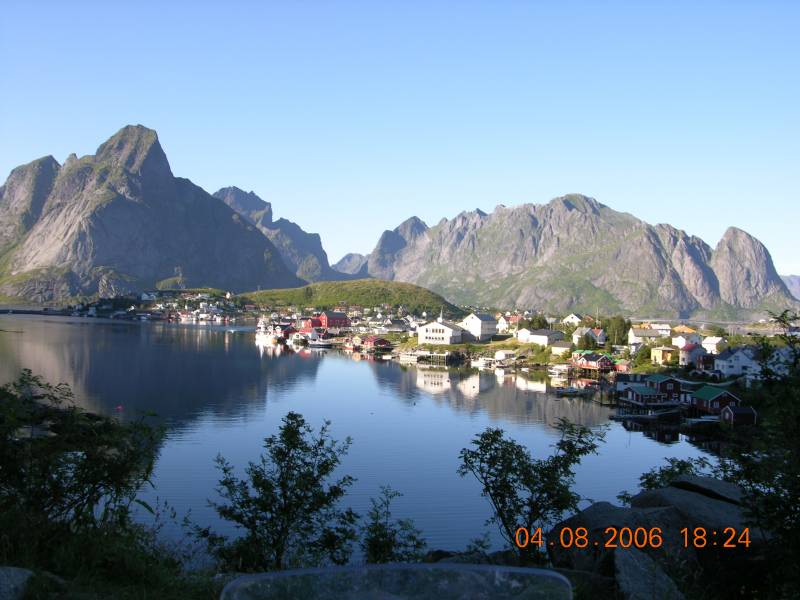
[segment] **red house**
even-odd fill
[[[697,411],[709,414],[719,414],[724,407],[729,406],[736,406],[740,405],[740,399],[726,389],[721,388],[709,385],[705,385],[693,393],[692,405]]]
[[[391,348],[391,343],[387,340],[383,338],[376,336],[371,335],[364,338],[363,337],[362,346],[366,351],[374,350],[387,350]]]
[[[677,379],[667,376],[659,374],[654,374],[646,378],[645,384],[661,393],[667,400],[679,402],[681,395],[681,384]]]
[[[345,313],[333,311],[324,311],[319,316],[319,321],[321,322],[321,326],[327,329],[334,328],[347,328],[351,325],[350,320]]]
[[[614,370],[615,367],[614,362],[608,355],[595,353],[574,353],[572,362],[576,366],[583,369],[603,371],[607,371]]]
[[[313,318],[305,318],[299,320],[299,331],[306,334],[310,333],[316,328],[321,328],[323,327],[321,319],[311,317]]]

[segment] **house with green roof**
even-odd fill
[[[665,402],[665,397],[660,391],[647,385],[635,384],[631,384],[625,389],[624,394],[620,401],[627,404],[642,408],[662,404]]]
[[[741,399],[727,389],[722,387],[706,385],[693,392],[692,397],[692,407],[699,412],[710,414],[719,414],[725,406],[741,406]]]
[[[645,378],[645,385],[658,391],[664,395],[665,399],[676,402],[680,400],[682,390],[680,381],[673,377],[662,374],[652,374]]]

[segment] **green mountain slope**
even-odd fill
[[[262,290],[239,295],[249,302],[273,306],[290,306],[324,308],[331,308],[341,303],[366,307],[379,306],[384,303],[394,306],[403,306],[406,310],[419,314],[425,311],[430,315],[437,314],[443,309],[446,316],[457,316],[463,314],[462,310],[450,303],[441,296],[417,285],[374,279],[333,282],[319,282],[300,288]]]

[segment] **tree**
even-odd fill
[[[517,551],[521,562],[542,562],[545,556],[542,549],[531,545],[524,549],[517,547],[515,535],[518,527],[525,527],[530,532],[553,525],[567,511],[576,510],[580,497],[571,490],[574,479],[574,468],[584,456],[596,452],[599,443],[604,437],[604,432],[593,432],[588,428],[570,423],[562,418],[556,426],[560,433],[560,439],[554,446],[555,452],[545,459],[534,459],[526,448],[514,441],[506,438],[502,429],[488,428],[472,441],[473,448],[465,448],[461,450],[458,472],[462,477],[471,474],[481,483],[483,496],[487,497],[492,506],[493,515],[486,523],[496,523],[508,545]]]
[[[710,461],[704,457],[681,459],[673,458],[666,458],[667,465],[655,467],[640,476],[639,480],[641,491],[659,489],[668,486],[681,475],[710,475],[712,471]],[[631,493],[623,491],[616,497],[624,503],[629,504],[632,497]]]
[[[779,338],[783,345],[781,353],[766,339],[759,339],[762,376],[758,391],[761,426],[743,436],[735,436],[728,453],[720,465],[725,477],[741,485],[744,491],[743,503],[752,521],[773,534],[768,543],[771,554],[768,564],[775,565],[772,577],[770,597],[791,597],[800,587],[800,502],[800,434],[800,338],[787,332],[800,315],[786,311],[772,317],[783,331]]]
[[[199,535],[207,540],[209,548],[225,568],[243,571],[262,571],[323,564],[328,561],[335,564],[345,564],[351,555],[353,542],[356,538],[357,515],[350,509],[341,510],[337,505],[355,479],[347,475],[328,483],[350,446],[350,438],[341,443],[330,438],[329,421],[325,422],[316,436],[301,414],[290,412],[283,418],[278,434],[265,438],[263,452],[258,463],[248,463],[246,481],[235,476],[233,466],[220,455],[215,462],[222,473],[217,492],[227,503],[209,502],[220,517],[235,524],[244,534],[236,540],[230,540],[207,529],[198,529]]]
[[[136,498],[138,491],[149,483],[163,429],[148,425],[143,418],[127,423],[86,412],[76,406],[70,388],[64,384],[52,386],[25,369],[17,380],[0,388],[0,564],[13,564],[49,569],[71,577],[75,571],[93,571],[99,576],[112,569],[118,577],[133,572],[142,577],[143,562],[150,566],[158,559],[149,553],[143,529],[132,521],[132,508],[136,502],[152,513],[152,508]]]
[[[382,486],[380,499],[371,499],[372,506],[367,515],[368,521],[362,529],[362,537],[361,546],[367,563],[412,562],[420,560],[426,544],[421,535],[421,531],[416,528],[412,520],[408,519],[392,520],[391,515],[391,504],[394,499],[402,495],[388,486]]]
[[[587,350],[593,350],[597,348],[597,343],[594,337],[588,333],[580,338],[578,345],[578,349]]]
[[[626,343],[627,339],[627,335],[631,325],[630,321],[621,316],[613,316],[603,321],[605,327],[607,339],[614,345],[622,345]]]

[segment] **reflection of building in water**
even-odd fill
[[[432,394],[440,394],[451,390],[452,386],[449,370],[439,370],[417,369],[417,387]]]
[[[537,381],[531,380],[518,374],[515,379],[515,383],[518,390],[542,393],[547,393],[547,383],[543,380]]]
[[[490,378],[477,373],[475,373],[465,378],[461,379],[456,385],[456,389],[466,398],[471,399],[477,398],[479,394],[485,392],[494,387],[494,382],[492,382]]]

